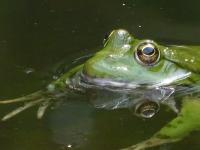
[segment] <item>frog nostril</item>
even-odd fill
[[[107,32],[104,36],[103,43],[104,46],[107,41],[109,37],[109,34]]]
[[[112,32],[108,33],[107,32],[104,36],[103,42],[104,48],[107,44],[109,39],[114,32],[114,29]]]
[[[144,118],[151,118],[158,112],[160,107],[158,103],[153,101],[146,100],[146,101],[141,102],[137,104],[136,103],[135,109],[134,111],[137,116]]]

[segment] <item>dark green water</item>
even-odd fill
[[[88,54],[96,52],[101,46],[105,34],[116,28],[123,28],[134,34],[137,38],[149,38],[162,43],[179,44],[200,44],[200,1],[195,0],[191,1],[181,0],[172,1],[162,0],[158,1],[140,0],[103,0],[99,1],[93,0],[23,0],[19,1],[15,0],[0,0],[0,66],[1,70],[0,79],[0,99],[22,96],[42,88],[51,81],[55,69],[61,61],[70,64],[75,59]],[[61,106],[54,110],[49,110],[44,119],[40,120],[36,120],[35,113],[36,109],[30,109],[11,120],[4,123],[0,123],[0,149],[5,150],[68,150],[67,146],[72,145],[71,149],[92,150],[114,150],[134,144],[149,137],[171,119],[176,115],[163,109],[157,117],[147,121],[142,120],[131,115],[129,111],[125,110],[115,111],[109,111],[95,110],[88,102],[75,101]],[[152,149],[159,150],[200,150],[200,133],[194,133],[179,143],[165,145]],[[0,106],[0,116],[16,107],[16,105],[10,105],[6,106]]]

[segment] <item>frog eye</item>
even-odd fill
[[[146,41],[142,43],[141,42],[137,48],[136,47],[135,56],[136,60],[141,64],[151,66],[155,64],[159,61],[160,56],[160,52],[156,44],[152,41],[148,41],[150,40]]]

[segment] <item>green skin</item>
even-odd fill
[[[93,85],[88,87],[93,88],[99,88],[109,86],[111,90],[116,88],[121,90],[126,89],[133,90],[138,87],[142,87],[147,90],[162,87],[173,87],[175,90],[178,84],[179,87],[180,85],[196,87],[198,89],[200,77],[200,55],[199,46],[171,46],[167,47],[157,44],[150,40],[150,42],[156,45],[160,52],[160,58],[154,65],[146,65],[139,62],[138,61],[135,56],[135,52],[140,44],[148,40],[140,40],[136,39],[125,30],[119,29],[112,32],[105,43],[103,48],[92,57],[88,59],[85,63],[78,66],[72,69],[63,75],[58,79],[47,86],[47,90],[43,94],[54,93],[55,91],[78,90],[83,91],[88,88],[76,81],[81,81],[80,77],[87,85]],[[132,146],[124,149],[128,150],[131,149],[138,150],[180,140],[186,136],[191,132],[200,128],[200,100],[196,93],[194,97],[190,92],[190,98],[186,95],[182,96],[182,107],[177,117],[164,127],[148,140]],[[23,101],[31,96],[29,96],[11,100],[0,101],[0,103],[7,103]],[[37,99],[42,101],[45,99],[39,99],[40,91],[32,95],[31,94],[32,99]],[[3,118],[4,121],[18,113],[11,112],[11,114]],[[39,113],[38,118],[41,118],[42,113]]]
[[[174,46],[166,47],[161,45],[157,45],[159,50],[161,54],[159,62],[155,65],[150,67],[142,65],[134,58],[134,53],[138,45],[145,40],[141,40],[135,39],[127,32],[123,30],[117,30],[112,32],[105,44],[104,48],[95,54],[95,55],[80,66],[74,68],[65,74],[59,79],[53,83],[62,88],[66,86],[65,82],[73,76],[73,74],[80,70],[86,75],[93,79],[97,78],[101,80],[108,80],[116,82],[133,83],[138,85],[142,84],[155,85],[163,82],[163,80],[171,78],[179,74],[192,73],[185,79],[177,82],[192,84],[197,82],[200,78],[199,74],[200,70],[200,59],[196,58],[200,55],[199,46]],[[174,83],[173,79],[171,82],[163,85]]]

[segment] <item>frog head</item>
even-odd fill
[[[142,95],[142,99],[136,100],[133,101],[133,106],[135,113],[144,118],[151,118],[159,110],[159,106],[160,102],[165,100],[169,98],[174,91],[174,88],[170,85],[177,84],[181,84],[182,82],[186,82],[191,75],[191,67],[187,64],[182,66],[185,62],[180,60],[182,60],[180,55],[182,51],[180,46],[174,46],[168,47],[158,44],[152,40],[140,40],[135,38],[125,30],[120,29],[112,31],[106,41],[105,41],[103,49],[97,53],[85,63],[82,72],[82,76],[83,80],[90,84],[103,88],[120,89],[124,92],[125,89],[131,90],[134,94],[138,92]],[[177,111],[174,105],[174,102],[170,101],[168,104],[173,110]],[[186,55],[185,53],[185,57],[188,57],[188,50]],[[124,108],[124,103],[120,103]],[[118,106],[116,107],[120,107],[117,101]],[[105,103],[103,106],[107,106]]]
[[[84,64],[83,73],[84,80],[86,80],[92,84],[96,85],[105,86],[124,88],[134,88],[142,86],[145,87],[155,87],[168,85],[177,81],[184,79],[190,75],[190,71],[186,69],[181,67],[164,56],[171,50],[167,47],[159,45],[155,42],[151,40],[139,40],[135,38],[131,35],[125,30],[120,29],[112,31],[108,38],[105,42],[104,46],[102,50],[98,52]]]

